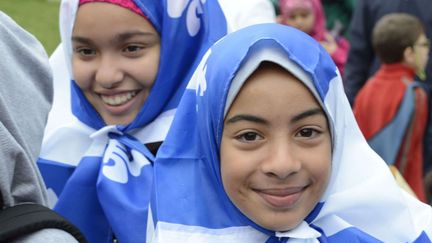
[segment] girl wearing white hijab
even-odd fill
[[[150,231],[154,226],[147,222],[149,200],[152,188],[153,162],[155,155],[169,128],[182,94],[196,66],[209,46],[227,33],[225,18],[217,1],[135,0],[63,0],[61,4],[60,19],[61,34],[66,66],[72,79],[57,80],[64,83],[70,82],[71,109],[74,119],[46,133],[38,164],[52,198],[58,197],[54,209],[78,227],[90,242],[104,242],[117,240],[123,243],[146,241],[148,227]]]
[[[391,242],[432,242],[432,207],[422,203],[398,187],[386,164],[368,145],[358,127],[344,92],[340,75],[330,56],[315,40],[303,33],[290,27],[273,24],[263,24],[246,28],[228,35],[211,47],[203,58],[187,87],[168,135],[158,154],[155,163],[155,192],[152,203],[156,227],[154,242]]]

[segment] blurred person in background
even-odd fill
[[[288,25],[296,28],[308,34],[323,45],[323,46],[331,56],[336,65],[341,73],[342,75],[344,72],[344,66],[347,58],[349,47],[348,41],[338,33],[332,33],[326,29],[326,20],[322,5],[320,0],[279,0],[280,15],[278,17],[278,22],[282,24]]]
[[[429,41],[426,37],[424,27],[418,18],[409,14],[397,13],[392,13],[381,18],[374,27],[372,41],[375,52],[381,61],[381,66],[378,70],[366,83],[359,92],[354,102],[354,113],[360,128],[373,149],[390,165],[395,166],[405,179],[410,187],[421,201],[427,202],[424,180],[424,163],[431,163],[423,159],[423,143],[427,121],[429,113],[427,93],[416,79],[415,74],[424,72],[428,59],[429,47]],[[426,188],[432,186],[427,184]]]
[[[349,29],[348,33],[350,44],[350,48],[347,61],[345,67],[345,73],[343,77],[345,90],[350,103],[353,105],[356,95],[366,82],[378,69],[380,65],[380,61],[374,52],[372,44],[372,31],[377,21],[383,16],[389,13],[399,12],[411,14],[419,18],[424,25],[427,39],[431,39],[432,31],[432,14],[429,13],[432,8],[432,1],[428,0],[356,0],[356,5]],[[432,83],[432,53],[429,49],[429,60],[424,73],[416,73],[416,80],[424,80],[420,83],[427,91],[429,99],[429,107],[432,107],[432,91],[431,87]],[[426,133],[424,137],[424,161],[430,161],[425,164],[424,172],[430,170],[428,166],[432,160],[432,112],[430,112]]]
[[[430,39],[432,32],[432,16],[429,11],[432,7],[432,1],[428,0],[356,0],[356,4],[349,29],[348,36],[350,43],[350,48],[347,61],[345,67],[344,81],[345,89],[349,100],[352,106],[356,96],[360,89],[371,76],[377,71],[381,62],[374,52],[372,42],[372,31],[377,21],[383,16],[389,13],[399,12],[406,13],[416,16],[424,24],[427,38]],[[429,86],[432,82],[432,63],[429,61],[426,68],[426,73],[417,73],[418,78],[425,81]],[[431,52],[428,53],[430,58]]]

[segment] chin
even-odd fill
[[[127,125],[129,124],[134,120],[129,118],[118,119],[114,118],[115,119],[111,118],[106,118],[106,119],[104,118],[105,123],[108,125]]]
[[[275,226],[270,229],[270,230],[278,232],[283,232],[291,230],[295,228],[298,224],[293,226],[291,225],[287,225]]]
[[[279,222],[276,220],[272,219],[268,219],[267,222],[254,222],[257,224],[266,229],[273,231],[279,232],[283,232],[291,230],[298,226],[302,221],[296,222],[287,222],[286,217],[285,217],[279,221],[283,221],[284,222]]]

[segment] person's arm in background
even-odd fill
[[[343,79],[346,93],[351,105],[353,104],[355,97],[368,78],[370,72],[370,68],[373,62],[374,54],[371,44],[371,34],[374,24],[374,20],[371,15],[369,7],[369,1],[365,0],[358,0],[354,12],[348,34],[348,38],[350,43],[350,47],[347,61],[345,65],[345,71]]]

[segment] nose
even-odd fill
[[[123,71],[121,67],[121,64],[118,59],[111,55],[103,55],[100,60],[99,64],[98,64],[95,76],[95,80],[101,87],[109,89],[114,88],[119,85],[122,81],[124,77],[124,75]]]
[[[301,161],[297,155],[295,148],[287,142],[279,142],[271,145],[267,159],[262,163],[262,169],[263,173],[270,177],[274,177],[282,180],[296,173],[302,168]]]

